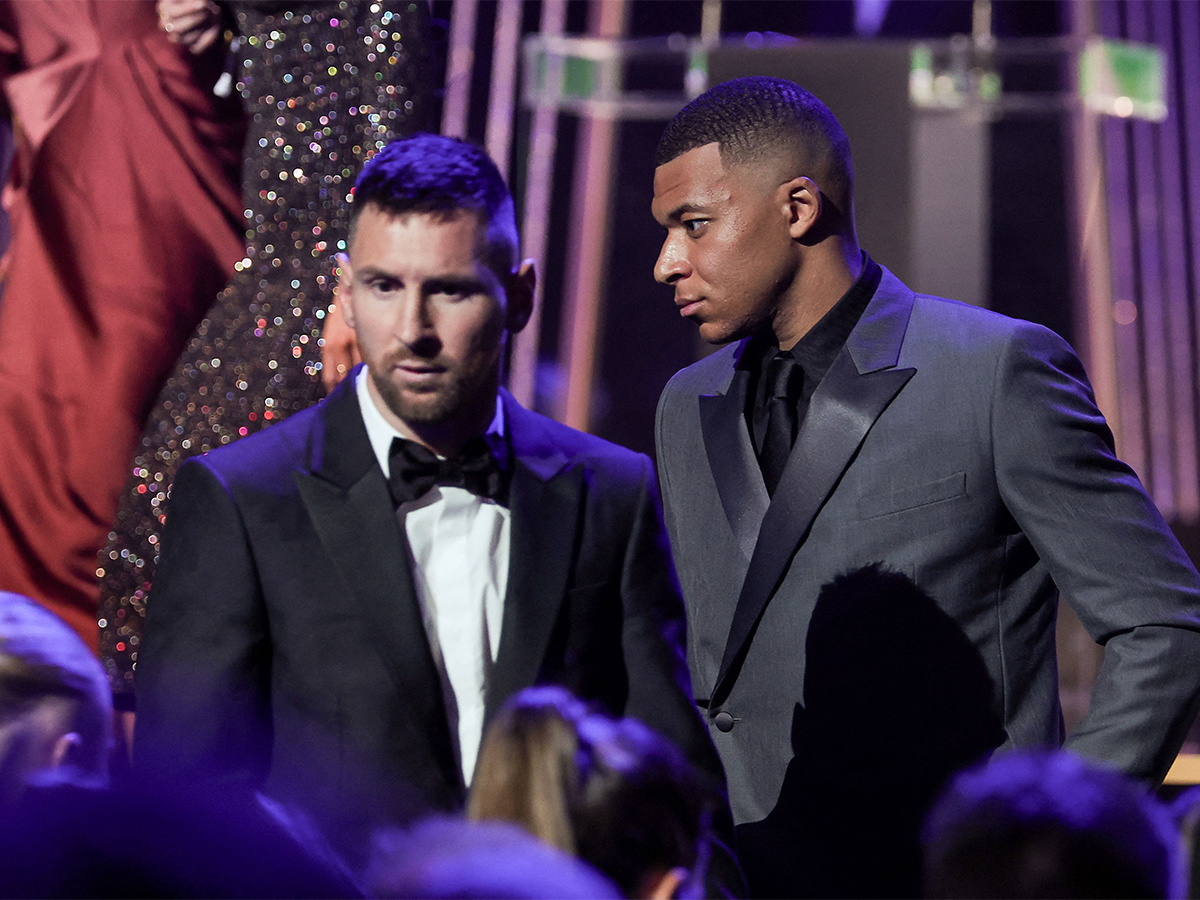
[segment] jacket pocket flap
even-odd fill
[[[966,493],[966,472],[958,472],[938,480],[915,486],[903,488],[883,494],[864,497],[860,498],[858,506],[859,517],[865,519],[916,508],[958,497]]]

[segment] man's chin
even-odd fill
[[[440,425],[454,419],[458,412],[453,403],[439,394],[423,394],[414,396],[410,395],[395,404],[390,404],[393,412],[404,422],[411,425]]]
[[[436,425],[441,424],[453,418],[457,412],[455,398],[443,390],[414,390],[410,388],[401,388],[389,382],[382,384],[376,383],[376,387],[380,396],[392,414],[406,424],[415,425]]]
[[[707,343],[714,345],[722,345],[738,339],[742,336],[734,333],[728,328],[716,323],[701,323],[698,330],[701,339]]]

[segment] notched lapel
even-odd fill
[[[809,409],[777,489],[761,523],[750,565],[738,600],[712,699],[714,707],[727,697],[755,628],[818,512],[834,488],[878,417],[912,376],[916,369],[887,369],[859,374],[848,346],[840,353],[811,399]]]
[[[724,512],[738,544],[747,560],[751,560],[758,537],[759,528],[770,502],[745,421],[745,411],[749,374],[740,368],[734,372],[728,388],[724,394],[701,394],[698,398],[701,430],[710,467]]]
[[[426,741],[448,784],[461,784],[462,774],[456,762],[439,676],[424,627],[410,569],[406,540],[396,516],[386,483],[370,446],[353,386],[357,367],[322,404],[320,425],[314,430],[309,471],[297,471],[293,478],[321,544],[357,604],[372,641],[409,713],[400,719],[409,727],[413,741]]]
[[[543,439],[543,427],[536,417],[505,396],[505,413],[510,426],[514,468],[510,488],[511,530],[509,574],[497,660],[487,687],[485,706],[487,720],[512,694],[536,682],[553,628],[566,594],[581,521],[580,514],[585,487],[582,467],[567,467],[568,459],[549,439]]]
[[[298,472],[294,478],[321,542],[358,605],[376,648],[388,667],[398,692],[420,712],[420,722],[447,721],[441,693],[441,684],[429,645],[413,583],[406,545],[382,475],[375,466],[347,489],[311,474]]]

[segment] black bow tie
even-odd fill
[[[429,449],[415,442],[400,438],[394,438],[389,452],[389,487],[395,504],[417,500],[438,484],[463,488],[479,496],[505,503],[507,483],[504,473],[483,437],[477,437],[467,442],[459,456],[452,459],[441,459]]]

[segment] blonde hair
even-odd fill
[[[690,870],[693,882],[702,882],[705,856],[701,851],[714,800],[711,785],[707,785],[673,744],[633,718],[616,719],[591,711],[562,687],[528,688],[509,701],[489,727],[481,748],[467,808],[468,819],[503,820],[517,824],[545,843],[579,857],[613,880],[626,896],[637,896],[648,876],[678,868]]]
[[[587,713],[582,705],[562,689],[540,688],[523,692],[521,703],[511,703],[503,708],[489,727],[482,743],[467,805],[467,818],[478,821],[498,820],[516,823],[548,845],[573,855],[578,851],[568,810],[574,805],[576,770],[575,757],[580,747],[576,722]]]

